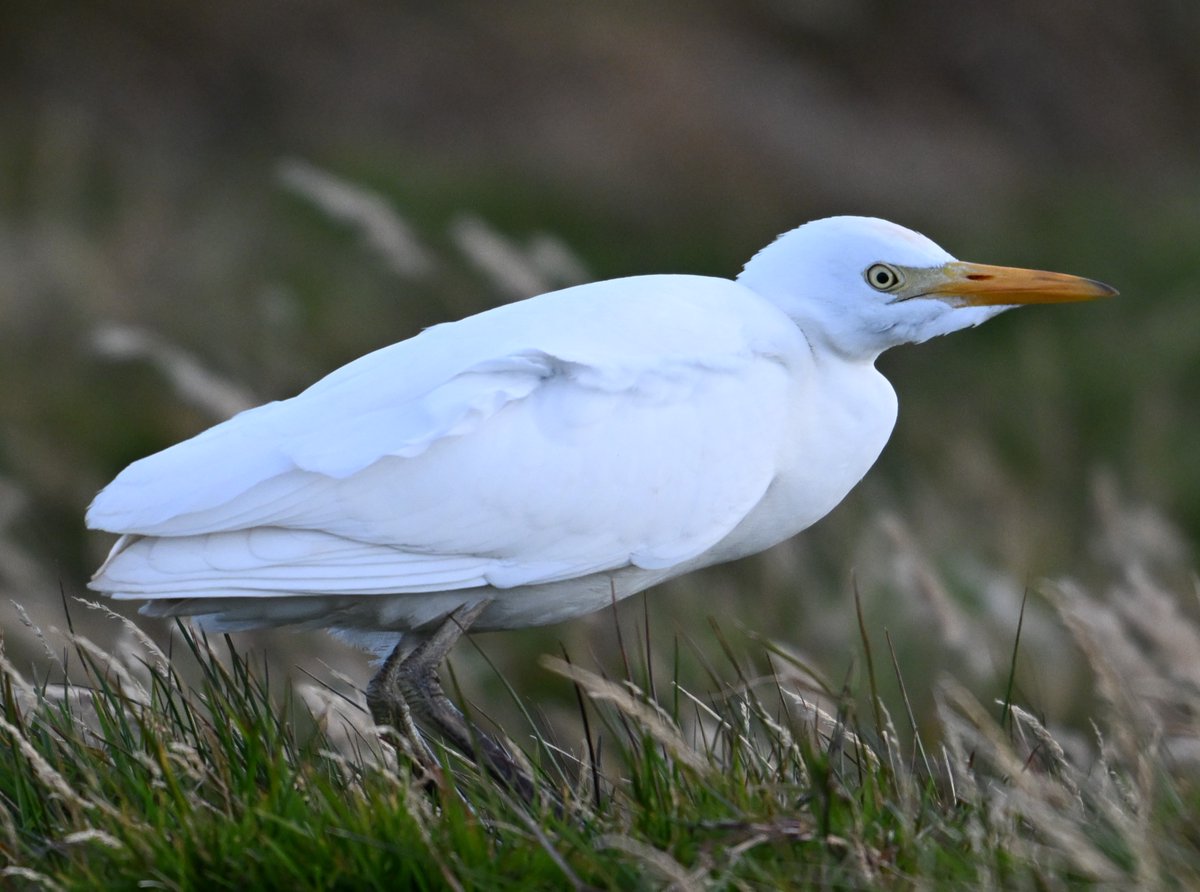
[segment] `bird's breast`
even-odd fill
[[[717,562],[749,555],[777,544],[814,524],[836,507],[864,476],[878,458],[893,429],[897,414],[896,395],[889,382],[870,364],[840,364],[816,368],[812,374],[798,381],[787,408],[789,413],[778,457],[778,471],[764,497],[714,553]]]

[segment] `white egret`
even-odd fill
[[[393,721],[403,700],[460,746],[470,738],[438,686],[436,669],[462,631],[520,628],[578,617],[687,571],[759,552],[804,530],[836,506],[873,464],[893,429],[897,408],[894,390],[873,365],[884,349],[974,326],[1015,305],[1092,299],[1117,293],[1104,284],[1068,275],[959,262],[926,237],[880,219],[839,217],[812,222],[785,234],[750,260],[736,280],[680,275],[637,276],[567,288],[435,327],[347,364],[293,398],[255,408],[128,467],[96,497],[86,516],[89,527],[122,534],[90,586],[120,599],[145,599],[150,615],[200,617],[211,628],[230,630],[289,624],[328,627],[390,657],[368,692],[379,723]],[[502,752],[484,752],[504,772]]]

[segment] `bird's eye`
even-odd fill
[[[892,266],[882,263],[876,263],[865,271],[864,276],[869,285],[879,291],[890,292],[894,291],[901,287],[904,280],[902,274]]]

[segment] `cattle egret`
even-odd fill
[[[684,275],[643,275],[566,288],[445,324],[351,362],[293,398],[257,407],[126,468],[93,500],[86,523],[121,536],[89,585],[119,599],[144,599],[149,615],[197,617],[218,631],[286,625],[327,627],[389,658],[367,692],[377,722],[394,725],[406,706],[462,748],[478,738],[494,771],[514,776],[499,745],[472,734],[443,694],[435,673],[462,632],[544,625],[583,615],[691,570],[757,553],[798,533],[832,510],[872,466],[893,429],[898,405],[893,389],[873,364],[883,350],[976,325],[1015,305],[1086,300],[1116,294],[1112,287],[1074,276],[961,262],[922,235],[877,218],[839,217],[811,222],[783,235],[751,259],[736,280]]]

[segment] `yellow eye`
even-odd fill
[[[869,285],[877,290],[885,292],[892,292],[900,288],[903,284],[904,280],[900,271],[889,265],[882,263],[876,263],[865,271],[864,276]]]

